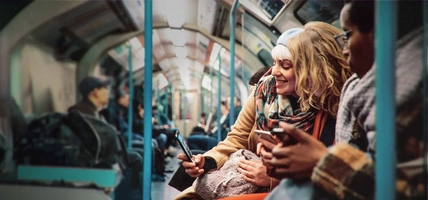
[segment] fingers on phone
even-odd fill
[[[182,153],[178,153],[180,154],[177,154],[177,158],[181,160],[186,161],[188,160],[186,155]]]
[[[263,144],[259,142],[257,145],[257,148],[256,155],[260,155],[262,147],[263,147]]]

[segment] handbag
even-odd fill
[[[233,196],[244,194],[254,193],[258,190],[259,186],[248,182],[243,179],[241,174],[238,171],[238,167],[237,163],[242,159],[249,160],[261,160],[255,153],[245,149],[241,149],[229,155],[229,158],[220,169],[206,174],[199,177],[193,182],[193,187],[197,194],[206,200],[211,200]]]

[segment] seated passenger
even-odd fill
[[[129,96],[127,92],[122,90],[121,90],[116,93],[114,100],[115,99],[114,105],[112,105],[114,110],[114,117],[113,121],[116,127],[122,134],[126,134],[128,128],[126,119],[127,117],[129,102]]]
[[[205,129],[207,124],[206,125],[207,120],[207,116],[206,113],[202,112],[204,113],[201,113],[200,118],[200,120],[197,125],[198,126],[204,129]]]
[[[259,82],[256,89],[249,97],[232,129],[225,140],[203,155],[196,155],[194,159],[195,163],[189,162],[184,154],[179,154],[178,158],[182,160],[187,173],[194,178],[213,170],[220,169],[230,154],[240,149],[246,149],[256,152],[260,140],[254,132],[255,129],[269,131],[278,126],[279,121],[286,121],[294,124],[302,129],[310,132],[314,131],[313,135],[328,145],[333,144],[335,119],[339,101],[340,91],[344,83],[351,73],[331,33],[340,34],[339,30],[325,23],[319,22],[312,25],[318,28],[294,29],[285,32],[278,40],[277,45],[272,51],[272,56],[274,60],[274,65]],[[246,181],[262,187],[268,186],[272,189],[278,184],[278,180],[273,180],[267,175],[271,169],[264,166],[262,162],[242,160],[238,164],[238,170]],[[305,48],[313,48],[312,54],[302,51],[294,54],[295,50],[291,50],[286,46],[289,39],[303,32],[309,32],[310,38],[302,38],[298,44],[303,45],[304,41],[314,39],[318,43],[312,43]],[[191,186],[175,199],[194,198],[199,198]],[[264,145],[264,151],[268,151],[276,144]],[[314,126],[316,119],[322,119],[318,127]],[[307,72],[314,68],[318,69],[315,74]]]
[[[375,157],[391,155],[377,155],[375,145],[384,142],[376,140],[375,72],[377,68],[374,55],[375,48],[384,48],[375,45],[374,29],[375,15],[375,1],[360,1],[352,0],[346,2],[340,15],[340,22],[345,33],[338,36],[338,42],[341,46],[352,71],[357,73],[347,80],[341,97],[336,126],[336,144],[327,149],[315,139],[308,137],[306,133],[292,125],[286,124],[279,124],[289,135],[297,140],[298,144],[283,147],[277,146],[272,150],[274,158],[268,164],[274,166],[277,178],[311,178],[314,185],[338,199],[375,199],[375,176],[374,167]],[[422,175],[427,166],[423,164],[426,154],[423,149],[424,127],[427,123],[422,120],[425,111],[421,108],[426,104],[422,90],[424,73],[422,60],[428,57],[422,50],[423,40],[428,38],[423,33],[421,13],[422,1],[399,1],[397,6],[399,15],[399,29],[395,52],[396,68],[395,104],[396,112],[396,133],[387,132],[381,133],[397,138],[397,162],[402,163],[419,158],[419,164],[411,167],[413,171],[421,170],[421,173],[410,173],[405,175],[397,165],[396,199],[426,199],[427,195],[426,180],[426,174]],[[284,188],[278,187],[272,194],[272,199],[279,197],[283,198],[288,191]],[[409,149],[406,147],[408,139],[413,140],[413,144],[420,144]],[[357,142],[361,138],[365,143]]]
[[[218,144],[218,138],[214,136],[205,133],[204,129],[202,127],[196,126],[195,125],[187,139],[187,141],[188,145],[191,150],[196,150],[207,151],[211,149]]]
[[[238,97],[234,97],[234,109],[233,107],[234,112],[234,116],[233,120],[234,119],[233,123],[235,123],[238,117],[240,112],[241,112],[242,108],[241,102],[239,98]],[[229,96],[227,99],[227,106],[230,111],[231,109],[230,107],[231,103],[231,99]],[[228,132],[230,131],[230,127],[234,124],[230,124],[230,114],[227,120],[229,121],[227,123],[229,124],[228,128],[229,128]]]
[[[219,121],[220,123],[220,125],[216,124],[212,130],[210,135],[213,137],[217,138],[218,136],[218,131],[220,128],[220,139],[221,141],[225,139],[229,130],[230,126],[229,117],[229,109],[226,101],[222,101],[221,104],[221,113],[222,115]]]
[[[165,144],[167,140],[167,136],[162,132],[161,127],[157,126],[154,123],[152,126],[152,138],[158,143],[158,148],[154,149],[153,170],[152,181],[165,181],[164,175],[165,169],[164,154],[165,148]],[[142,101],[137,98],[133,98],[133,119],[132,132],[137,136],[133,136],[143,139],[144,135],[144,105]],[[125,113],[126,122],[129,116]]]
[[[105,121],[104,117],[99,114],[99,111],[105,107],[108,103],[109,99],[109,94],[108,85],[111,83],[107,80],[102,80],[98,78],[94,77],[87,77],[82,79],[78,86],[78,89],[82,96],[82,100],[73,106],[68,109],[68,112],[73,111],[78,111],[84,114],[93,116],[104,121]]]
[[[229,123],[230,125],[229,116],[229,110],[226,101],[222,101],[221,104],[221,110],[222,116],[220,119],[220,126],[216,126],[213,128],[211,133],[207,134],[206,134],[202,128],[194,127],[194,128],[187,139],[188,144],[190,149],[193,150],[197,150],[206,151],[211,149],[218,144],[218,130],[220,127],[220,141],[224,140],[226,138],[227,134],[229,131]]]

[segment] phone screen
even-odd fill
[[[255,129],[255,133],[261,138],[263,138],[263,139],[268,141],[274,144],[277,144],[277,142],[273,137],[273,136],[270,131],[256,130]]]
[[[184,140],[184,138],[179,134],[179,130],[178,132],[177,130],[175,136],[177,141],[182,149],[186,155],[189,161],[194,162],[192,158],[193,156],[192,151],[191,153],[190,149],[187,144]]]

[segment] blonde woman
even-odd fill
[[[333,36],[341,33],[338,29],[321,22],[314,22],[304,28],[292,29],[282,34],[272,52],[274,63],[270,70],[259,81],[255,90],[249,97],[232,129],[225,140],[209,151],[202,155],[196,155],[193,162],[189,162],[183,153],[177,156],[182,160],[187,173],[194,178],[213,170],[219,169],[227,160],[230,154],[240,149],[247,149],[253,152],[260,150],[263,154],[263,158],[268,160],[272,157],[270,150],[275,144],[260,140],[254,131],[261,130],[269,131],[278,126],[278,122],[283,121],[294,124],[308,132],[315,132],[314,137],[318,138],[327,145],[332,144],[334,139],[334,126],[340,92],[344,82],[351,74],[339,47],[336,43]],[[265,166],[262,162],[242,160],[238,165],[238,170],[246,181],[261,187],[273,188],[278,184],[278,180],[270,178],[267,173],[273,170]],[[191,187],[179,194],[176,199],[200,199]],[[308,40],[316,39],[311,36],[318,37],[316,41],[324,44],[309,43],[305,48],[311,49],[311,53],[295,54],[300,50],[299,42],[304,43]],[[288,47],[288,43],[295,38],[296,45]],[[316,118],[320,124],[315,128]],[[313,34],[315,27],[317,34]],[[305,36],[300,37],[301,33]],[[306,32],[310,32],[309,36]],[[311,76],[315,73],[315,77]]]

